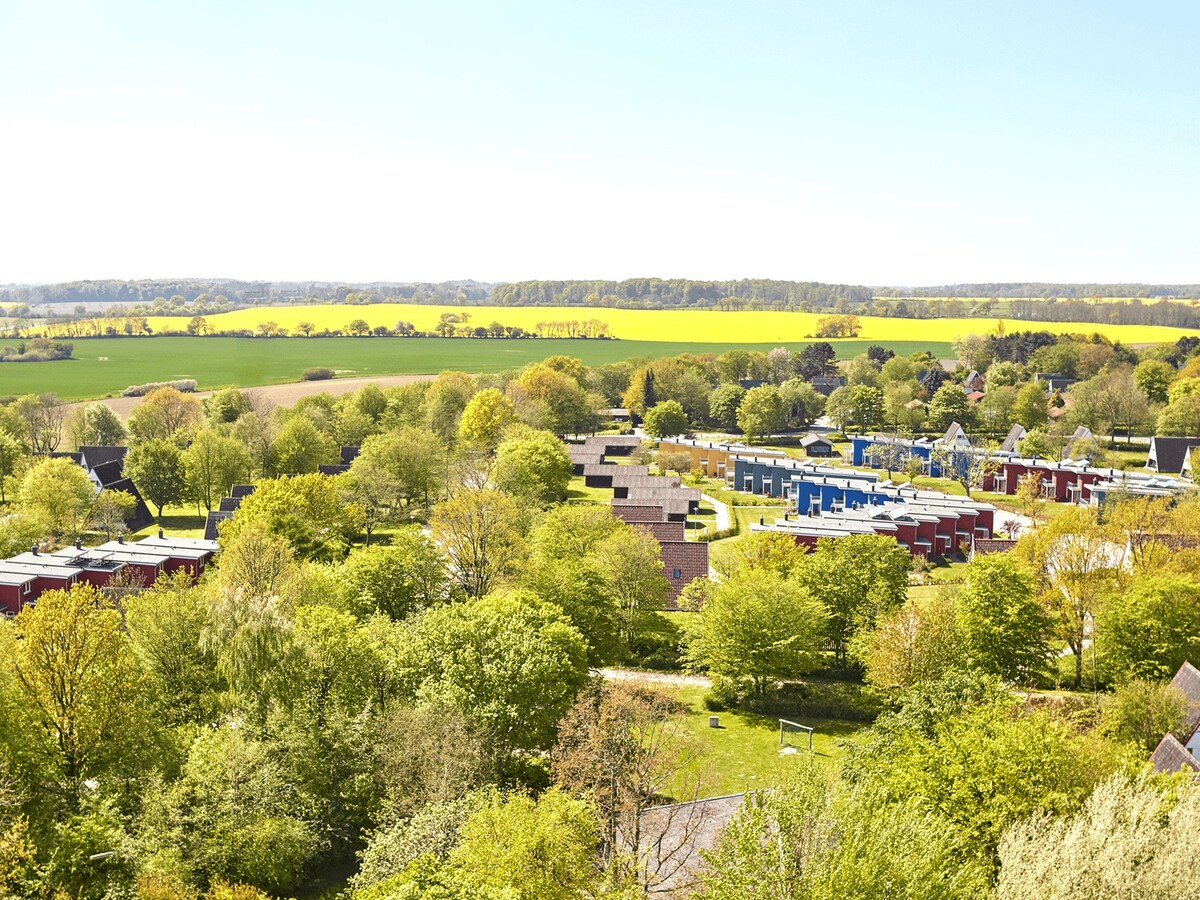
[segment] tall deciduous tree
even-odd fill
[[[492,452],[500,443],[504,430],[516,421],[516,414],[512,401],[499,390],[495,388],[487,388],[475,394],[465,406],[458,428],[459,439],[467,446],[482,452]]]
[[[250,457],[246,450],[238,441],[218,434],[210,429],[204,429],[197,433],[191,444],[183,454],[186,487],[190,497],[207,510],[212,510],[221,497],[227,495],[233,484],[249,477]]]
[[[168,440],[180,442],[203,421],[203,410],[200,402],[196,397],[181,392],[173,387],[165,386],[149,392],[130,414],[128,421],[129,434],[137,441]]]
[[[433,538],[446,550],[454,576],[469,597],[480,598],[489,593],[514,571],[524,546],[520,525],[520,512],[512,499],[502,492],[489,489],[464,490],[435,507],[431,522]]]
[[[826,609],[798,583],[764,571],[747,571],[718,585],[701,607],[699,615],[689,622],[685,631],[686,659],[695,667],[706,669],[714,675],[734,681],[750,680],[756,695],[763,695],[772,680],[794,677],[812,670],[819,662],[819,647],[826,630]]]
[[[644,428],[646,433],[652,437],[657,438],[679,435],[687,431],[689,426],[689,420],[681,404],[674,400],[666,400],[660,402],[646,412],[644,418]]]
[[[1050,656],[1048,637],[1052,624],[1044,610],[1035,598],[1033,580],[1020,561],[1006,554],[977,556],[968,566],[965,586],[958,598],[958,616],[963,648],[969,665],[1010,682],[1028,684],[1044,669]]]
[[[159,518],[163,513],[163,508],[184,498],[186,487],[186,475],[182,453],[176,443],[166,438],[145,440],[131,448],[124,461],[124,474],[131,478],[143,498],[157,507]]]
[[[738,426],[749,437],[760,438],[781,430],[784,423],[784,405],[778,388],[770,385],[764,385],[747,390],[738,411]]]
[[[53,535],[59,538],[76,533],[81,527],[95,499],[95,490],[83,469],[68,458],[51,458],[39,461],[25,472],[18,489],[17,498],[20,507],[32,518],[38,521]]]

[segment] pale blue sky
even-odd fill
[[[0,282],[106,277],[214,276],[332,280],[664,276],[706,278],[773,277],[876,284],[930,284],[990,280],[1200,281],[1200,5],[1192,3],[839,2],[835,3],[534,2],[334,3],[0,2]]]

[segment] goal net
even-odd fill
[[[780,718],[780,744],[781,752],[797,752],[802,748],[806,748],[810,754],[813,749],[812,741],[814,728]]]

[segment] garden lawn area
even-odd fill
[[[770,786],[779,783],[807,750],[794,754],[779,754],[779,718],[734,710],[711,712],[704,707],[703,698],[707,689],[686,684],[675,689],[676,696],[688,707],[685,722],[685,732],[697,740],[703,751],[689,773],[708,771],[712,779],[704,791],[707,796],[726,795]],[[814,754],[818,759],[832,763],[840,759],[845,751],[836,744],[836,739],[853,739],[868,727],[862,722],[834,719],[812,719],[801,723],[816,728],[813,738]],[[709,728],[709,715],[719,715],[722,728]]]
[[[568,487],[567,502],[597,503],[606,505],[610,504],[613,498],[613,490],[609,488],[590,487],[586,485],[584,476],[572,476]]]
[[[516,340],[370,337],[290,338],[258,338],[159,336],[151,337],[72,338],[73,360],[0,364],[0,396],[51,392],[68,401],[119,395],[128,386],[158,381],[196,379],[200,390],[297,382],[305,368],[326,367],[340,375],[361,377],[436,373],[448,369],[475,373],[511,370],[561,353],[593,366],[636,358],[673,357],[683,353],[722,353],[733,348],[766,351],[780,345],[797,351],[809,341],[794,342],[782,337],[771,343],[605,340],[536,339]],[[950,346],[897,342],[887,344],[898,353],[910,353],[926,347],[948,355]],[[872,341],[844,341],[837,345],[837,352],[850,358],[865,351]],[[0,346],[17,346],[18,341],[0,341]],[[674,334],[678,331],[668,327],[657,334]]]
[[[598,320],[607,324],[613,337],[626,340],[653,340],[668,333],[688,342],[738,341],[757,344],[765,334],[774,335],[779,342],[792,342],[815,336],[821,320],[832,312],[730,311],[707,309],[636,310],[599,307],[465,306],[384,303],[365,305],[323,304],[281,307],[257,307],[204,317],[209,326],[217,330],[254,330],[260,323],[271,322],[292,330],[301,322],[311,323],[318,329],[341,329],[360,318],[370,326],[395,327],[398,321],[410,322],[419,330],[433,330],[443,314],[453,314],[471,328],[496,322],[532,331],[545,322]],[[1055,333],[1101,333],[1114,340],[1130,343],[1173,342],[1189,331],[1162,326],[1110,325],[1093,323],[1039,322],[991,317],[919,319],[859,316],[859,341],[918,343],[928,347],[930,341],[948,344],[964,333],[993,333],[1001,320],[1006,331],[1043,330]],[[149,317],[149,324],[155,333],[185,330],[191,317]]]

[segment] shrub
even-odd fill
[[[334,370],[326,367],[311,367],[304,370],[301,375],[301,379],[305,381],[331,380],[334,376]]]
[[[163,382],[156,382],[130,386],[122,391],[122,397],[136,397],[143,396],[162,387],[171,387],[183,393],[196,392],[198,382],[194,379],[182,379]]]

